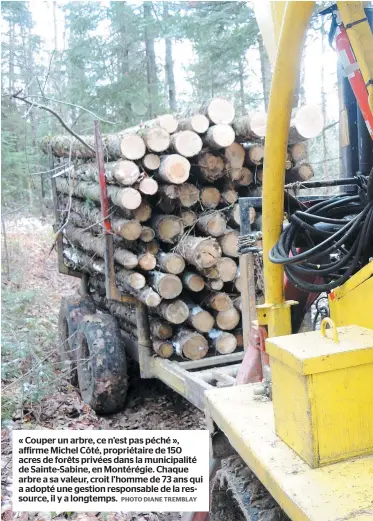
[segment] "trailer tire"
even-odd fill
[[[126,353],[117,320],[107,313],[97,313],[97,314],[85,317],[79,325],[76,342],[77,348],[77,369],[79,386],[83,400],[98,414],[102,415],[116,413],[124,408],[128,386]]]
[[[61,301],[58,322],[58,337],[59,343],[60,365],[61,370],[66,373],[68,381],[74,386],[78,387],[78,378],[76,364],[76,347],[75,343],[78,326],[85,316],[89,314],[93,314],[97,311],[91,296],[87,295],[83,297],[79,296],[66,298],[62,298]]]

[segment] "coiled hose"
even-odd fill
[[[269,254],[270,261],[277,264],[283,264],[288,278],[293,285],[307,292],[327,292],[347,281],[352,275],[366,264],[373,255],[373,169],[368,179],[361,175],[359,194],[351,196],[339,195],[319,203],[304,211],[297,211],[289,217],[289,224],[282,233],[279,240]],[[325,282],[316,284],[307,281],[317,276],[322,277]]]

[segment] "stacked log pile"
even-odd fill
[[[238,200],[240,196],[259,195],[262,178],[266,117],[262,113],[236,118],[234,107],[225,99],[215,98],[190,117],[178,118],[169,114],[115,134],[103,136],[106,178],[117,285],[118,289],[135,297],[148,306],[151,333],[154,352],[161,357],[179,356],[195,360],[210,354],[226,354],[242,348],[242,331],[240,297],[241,286],[237,248],[240,222]],[[100,190],[94,154],[80,142],[68,136],[59,136],[42,142],[45,153],[49,143],[58,164],[74,166],[55,178],[64,244],[64,258],[66,265],[90,275],[90,290],[97,306],[115,315],[123,332],[136,340],[136,314],[133,306],[107,300],[105,296],[104,270],[105,240],[100,204]],[[307,147],[304,141],[323,128],[307,128],[307,122],[298,115],[292,122],[286,167],[288,181],[302,181],[314,175],[307,161]],[[94,137],[84,136],[84,141],[94,148]],[[261,217],[253,212],[249,219],[254,224]]]

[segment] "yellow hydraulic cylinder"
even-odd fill
[[[265,154],[262,199],[263,203],[263,249],[265,301],[272,318],[268,324],[270,338],[277,335],[277,323],[281,330],[281,334],[285,334],[281,320],[276,320],[277,310],[281,314],[285,305],[284,300],[283,267],[269,262],[268,253],[279,239],[282,227],[284,211],[285,160],[293,100],[293,95],[300,69],[300,61],[304,37],[315,3],[314,1],[296,2],[287,2],[282,23],[279,43],[272,82],[268,114],[265,149]],[[288,322],[290,330],[290,319]]]

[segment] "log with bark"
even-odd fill
[[[204,136],[203,141],[204,145],[213,149],[219,149],[231,146],[235,139],[235,134],[233,129],[230,125],[224,124],[217,124],[210,127]]]
[[[169,323],[164,320],[158,318],[154,318],[150,320],[149,325],[151,336],[157,338],[161,340],[167,340],[171,338],[173,334],[173,328]]]
[[[152,153],[148,153],[142,158],[141,162],[144,169],[151,172],[157,170],[159,170],[158,169],[160,165],[160,159],[158,155]]]
[[[290,170],[286,172],[286,182],[292,183],[293,182],[303,182],[308,181],[314,176],[314,171],[310,163],[303,161],[297,164]]]
[[[217,312],[215,319],[216,319],[216,323],[218,328],[225,331],[235,329],[239,323],[241,318],[240,314],[234,306],[225,311],[221,311]]]
[[[204,235],[215,237],[220,237],[225,233],[226,229],[226,221],[224,217],[221,212],[215,211],[217,212],[209,212],[205,214],[201,214],[198,218],[196,224],[197,229]]]
[[[82,181],[75,184],[69,184],[68,179],[56,178],[56,185],[57,191],[69,195],[74,195],[83,199],[90,199],[100,204],[100,188],[98,183],[93,183]],[[142,198],[140,193],[132,187],[121,188],[113,186],[107,186],[107,193],[109,198],[113,204],[124,210],[136,210],[141,204]]]
[[[249,143],[244,145],[245,149],[245,154],[246,164],[251,165],[258,166],[263,164],[264,156],[264,145],[263,145],[259,143]]]
[[[234,120],[235,114],[235,110],[233,104],[226,99],[221,97],[216,97],[209,101],[203,103],[198,112],[205,115],[209,120],[213,124],[230,124]]]
[[[297,163],[301,161],[306,159],[308,155],[308,147],[307,142],[300,142],[289,146],[289,151],[290,159],[295,163]]]
[[[178,118],[171,114],[165,114],[161,115],[154,119],[141,122],[139,125],[128,128],[125,132],[133,134],[143,134],[149,129],[156,128],[160,128],[165,130],[170,134],[174,133],[178,128]]]
[[[203,144],[202,140],[198,134],[190,130],[182,130],[184,131],[177,132],[171,136],[171,146],[172,150],[181,155],[187,158],[193,157],[197,155],[202,149]]]
[[[184,232],[184,226],[181,218],[174,215],[155,215],[152,220],[152,227],[154,230],[157,237],[162,241],[169,244],[174,244],[178,243]]]
[[[105,163],[105,175],[106,181],[110,184],[114,183],[124,186],[131,186],[140,178],[140,172],[139,168],[135,162],[128,160],[121,160],[113,163]],[[88,162],[76,168],[72,176],[73,177],[79,180],[86,180],[99,182],[99,176],[97,164],[93,162]]]
[[[324,120],[321,109],[317,106],[313,105],[305,105],[298,108],[294,109],[291,120],[289,132],[289,137],[288,142],[290,146],[300,142],[317,137],[322,131],[324,127]]]
[[[227,293],[221,292],[211,292],[205,300],[206,306],[216,311],[226,311],[233,307],[233,303],[231,299]]]
[[[204,134],[207,130],[209,126],[209,121],[207,117],[202,114],[197,114],[187,118],[179,120],[178,130],[182,131],[189,130],[195,132],[199,134]]]
[[[166,182],[177,184],[181,184],[185,182],[189,178],[190,168],[190,162],[184,157],[178,154],[173,154],[169,155],[161,156],[159,169],[156,175],[161,181]]]
[[[232,125],[235,132],[236,138],[239,141],[255,140],[259,140],[265,137],[267,120],[267,114],[260,112],[256,112],[251,117],[248,115],[236,118],[233,122]]]
[[[231,257],[235,258],[238,257],[238,238],[239,234],[237,230],[227,228],[227,229],[223,236],[219,237],[218,240],[222,251],[225,256]]]
[[[173,340],[173,345],[175,350],[178,355],[191,360],[198,360],[206,356],[208,349],[208,343],[205,337],[199,333],[185,328],[181,328],[176,335]]]
[[[221,195],[218,189],[214,187],[205,187],[201,189],[200,194],[200,201],[203,208],[208,209],[216,209],[219,204],[221,199]]]
[[[211,183],[212,183],[225,176],[226,164],[224,158],[216,153],[211,152],[209,149],[203,149],[196,159],[196,163],[193,163],[192,171],[194,176],[199,180],[203,182],[205,181]]]
[[[193,226],[196,223],[197,219],[197,214],[193,211],[189,209],[182,209],[180,213],[180,217],[182,220],[185,228]]]
[[[174,299],[180,295],[182,291],[182,283],[179,277],[173,274],[154,271],[152,271],[147,278],[150,286],[163,298],[169,300]]]
[[[216,239],[201,237],[185,236],[177,245],[176,250],[186,261],[198,268],[208,268],[215,265],[221,256],[221,249]]]
[[[198,305],[189,299],[186,299],[186,303],[189,309],[189,314],[187,322],[192,328],[201,333],[208,333],[214,326],[215,321],[213,316],[207,311],[203,309]]]
[[[172,343],[164,340],[158,339],[153,339],[152,344],[153,350],[159,357],[167,359],[171,357],[174,351],[174,349]]]
[[[184,271],[185,267],[185,262],[182,256],[177,253],[171,252],[167,253],[160,251],[157,256],[157,263],[160,270],[166,273],[175,274],[173,275],[178,275]]]
[[[74,245],[81,248],[85,251],[104,259],[105,256],[105,246],[104,237],[98,237],[93,235],[87,231],[77,228],[73,225],[67,224],[63,231],[64,236]],[[138,259],[134,253],[123,248],[115,248],[114,253],[114,260],[127,269],[134,269],[138,264]]]
[[[212,346],[218,353],[222,354],[226,354],[234,352],[237,346],[237,340],[234,334],[215,329],[212,329],[209,333],[209,337]]]
[[[189,311],[188,307],[183,300],[177,299],[173,301],[162,301],[160,305],[157,309],[157,313],[163,318],[167,320],[171,324],[179,325],[183,323],[187,320],[189,315]]]
[[[246,155],[244,147],[240,144],[234,141],[230,146],[226,147],[225,152],[225,157],[229,164],[230,169],[237,170],[235,169],[240,169],[243,167],[245,160],[245,155]]]
[[[187,271],[182,274],[181,280],[182,279],[183,286],[188,290],[194,292],[199,292],[203,290],[205,285],[204,278],[200,275],[190,271]]]

